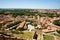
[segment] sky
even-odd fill
[[[21,8],[26,9],[24,8],[31,9],[60,9],[60,0],[0,0],[0,8]]]

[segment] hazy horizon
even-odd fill
[[[60,0],[0,0],[0,8],[9,9],[15,8],[16,9],[60,9]]]

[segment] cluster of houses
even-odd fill
[[[33,10],[33,12],[38,12],[47,13],[45,12],[51,13],[55,13],[60,14],[60,10],[53,9],[51,10],[52,9],[46,10],[48,9],[42,10],[44,9],[40,9],[38,10]]]
[[[20,20],[21,22],[16,28],[17,30],[28,29],[30,31],[35,30],[37,28],[41,29],[42,27],[42,31],[45,32],[54,32],[55,30],[59,30],[60,28],[60,27],[53,24],[53,21],[56,20],[60,20],[60,17],[55,17],[51,18],[47,16],[45,17],[40,17],[39,15],[35,16],[18,16],[15,18],[10,15],[0,15],[0,23],[3,23],[7,21],[14,20],[11,22],[7,22],[4,26],[3,24],[2,28],[7,27],[6,25],[11,23],[17,20]],[[30,22],[26,22],[26,20],[32,20],[30,21],[36,22],[37,26],[36,27],[30,24]]]

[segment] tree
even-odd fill
[[[56,30],[56,32],[60,34],[60,30]]]
[[[33,22],[32,24],[33,26],[37,26],[36,22]]]
[[[54,20],[53,24],[54,24],[58,26],[60,26],[60,20]]]
[[[0,29],[2,26],[2,24],[0,24]]]
[[[26,22],[34,23],[33,22],[32,20],[26,20]]]
[[[15,22],[7,25],[8,29],[9,28],[22,22],[20,21],[15,21]]]

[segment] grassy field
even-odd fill
[[[44,40],[54,40],[54,37],[49,35],[44,35]]]
[[[19,30],[15,30],[15,29],[14,30],[0,30],[1,31],[9,35],[11,35],[13,37],[21,38],[21,39],[28,39],[28,40],[32,40],[33,39],[34,31],[32,31],[30,32],[30,31],[19,31]],[[49,34],[49,35],[46,34],[46,35],[43,36],[43,38],[44,40],[54,40],[54,36],[56,36],[56,38],[57,40],[60,40],[60,34]],[[42,32],[41,31],[37,31],[37,35],[38,35],[38,40],[42,40]],[[54,36],[53,35],[54,35]]]
[[[60,40],[60,34],[52,34],[56,36],[56,40]]]
[[[34,31],[29,32],[31,31],[23,31],[12,29],[14,30],[7,30],[1,29],[0,31],[2,31],[2,32],[12,36],[13,37],[15,37],[25,39],[32,40],[33,39]],[[37,31],[38,39],[40,40],[42,37],[42,32],[41,31]]]
[[[12,36],[13,37],[15,37],[25,39],[32,40],[34,33],[33,31],[29,32],[30,31],[25,31],[25,32],[17,30],[0,30],[1,31],[4,33],[5,33]]]
[[[25,39],[29,39],[30,40],[31,39],[32,40],[33,36],[33,32],[25,32],[22,34],[17,34],[18,37]]]
[[[60,37],[60,34],[56,34],[54,33],[53,35]]]

